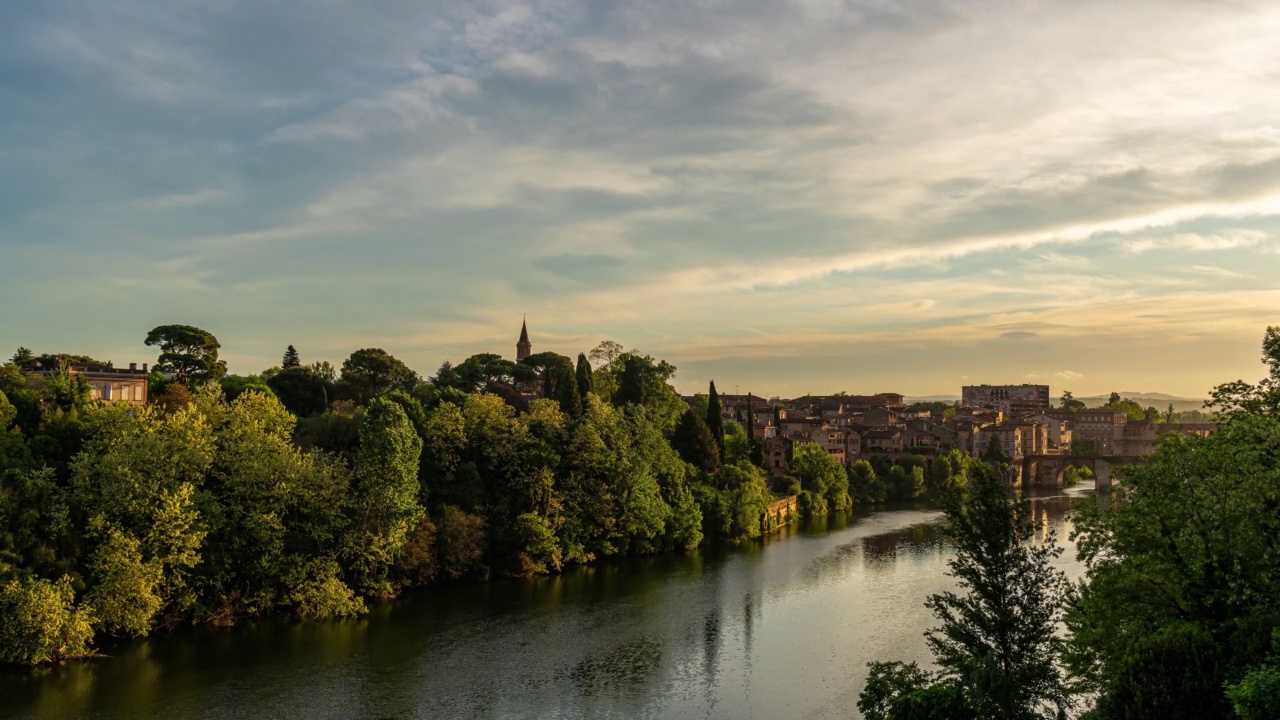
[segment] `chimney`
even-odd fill
[[[113,363],[112,361],[108,361],[107,365],[107,369],[113,369]]]
[[[148,370],[148,363],[143,363],[142,370],[145,374]]]
[[[137,363],[135,362],[131,362],[129,368],[130,372],[136,372],[137,370]]]

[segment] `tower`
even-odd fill
[[[520,362],[529,357],[532,353],[532,345],[529,339],[527,328],[527,321],[522,321],[522,328],[519,340],[516,345],[516,361]]]

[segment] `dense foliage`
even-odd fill
[[[225,376],[216,337],[198,328],[164,325],[147,338],[161,347],[163,372],[153,376],[151,403],[141,407],[94,402],[80,375],[23,373],[9,364],[0,373],[0,662],[34,664],[81,656],[111,637],[134,637],[185,624],[229,624],[274,611],[321,620],[365,613],[367,603],[416,586],[499,575],[531,575],[617,556],[690,549],[706,542],[734,542],[761,536],[766,508],[776,497],[758,461],[758,449],[736,421],[723,420],[724,446],[668,384],[676,369],[667,363],[607,345],[577,360],[547,352],[516,363],[488,354],[445,365],[429,383],[380,348],[358,350],[336,371],[326,363],[305,364],[295,347],[284,351],[281,366],[256,375]],[[822,463],[800,463],[806,490],[838,510],[850,506],[844,469],[822,454]]]
[[[1278,649],[1271,638],[1280,627],[1280,415],[1280,347],[1275,341],[1280,329],[1268,327],[1263,356],[1272,373],[1258,385],[1234,381],[1213,392],[1220,430],[1207,439],[1168,436],[1146,464],[1125,469],[1120,487],[1107,502],[1082,511],[1076,519],[1079,548],[1088,566],[1087,581],[1067,618],[1073,637],[1068,660],[1087,688],[1099,694],[1097,718],[1165,717],[1189,718],[1275,717]]]

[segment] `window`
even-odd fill
[[[103,399],[109,401],[113,399],[113,387],[110,385],[103,385]]]

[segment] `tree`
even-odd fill
[[[722,415],[723,409],[713,380],[711,380],[708,398],[707,415],[706,419],[707,425],[720,448],[723,455],[725,448],[725,434]]]
[[[91,652],[93,610],[75,606],[71,577],[65,576],[55,583],[45,579],[11,580],[0,587],[0,664],[34,665],[86,656]]]
[[[1168,407],[1164,416],[1164,422],[1170,424],[1175,422],[1176,413],[1174,407],[1174,406],[1171,402]]]
[[[309,367],[294,366],[287,368],[268,379],[266,384],[288,410],[299,417],[309,417],[323,412],[328,405],[331,386]]]
[[[721,458],[720,449],[705,421],[690,407],[682,416],[671,438],[671,445],[684,461],[707,473],[715,472],[719,467]]]
[[[379,398],[370,403],[360,426],[360,447],[355,456],[353,498],[356,508],[356,546],[353,550],[353,566],[368,586],[380,594],[390,594],[386,575],[423,511],[417,500],[421,491],[419,480],[419,458],[422,442],[402,408],[392,401]]]
[[[86,599],[95,610],[98,628],[108,633],[136,637],[145,635],[151,631],[154,618],[161,608],[163,602],[158,592],[163,580],[163,569],[160,564],[143,560],[139,541],[115,528],[111,527],[89,563],[94,584]]]
[[[218,383],[222,390],[228,402],[233,401],[246,391],[253,391],[274,397],[274,393],[270,387],[270,383],[257,375],[242,376],[238,375],[227,375],[220,379]]]
[[[28,365],[35,357],[34,353],[27,348],[20,346],[15,352],[10,361],[11,363],[20,367]]]
[[[794,448],[791,460],[787,464],[788,473],[800,479],[802,488],[801,501],[805,513],[810,516],[822,516],[831,510],[842,511],[852,508],[852,501],[849,494],[849,480],[846,471],[825,449],[814,443],[799,443]]]
[[[283,356],[281,366],[281,370],[287,370],[291,368],[297,368],[301,366],[301,362],[299,354],[293,345],[289,345],[286,350]]]
[[[1009,456],[1003,451],[1002,443],[998,435],[992,433],[987,448],[982,456],[983,461],[1002,464],[1009,462]]]
[[[1064,391],[1060,403],[1060,408],[1074,412],[1085,409],[1086,405],[1081,401],[1074,399],[1073,393],[1070,391]]]
[[[950,575],[958,580],[959,591],[932,595],[926,603],[940,623],[925,636],[940,670],[937,675],[923,677],[915,666],[880,666],[876,684],[869,683],[861,699],[876,707],[895,706],[906,697],[921,693],[945,697],[947,702],[967,709],[955,715],[919,715],[923,717],[976,717],[995,720],[1056,718],[1070,706],[1064,675],[1057,660],[1063,641],[1054,633],[1070,586],[1064,574],[1052,566],[1061,551],[1053,541],[1035,545],[1035,524],[1028,500],[1012,501],[1000,478],[989,467],[978,465],[968,469],[967,491],[949,493],[943,501],[947,519],[945,531],[957,554],[949,561]],[[895,713],[879,717],[900,717]]]
[[[227,373],[226,363],[218,359],[219,344],[215,336],[207,331],[189,325],[163,325],[152,329],[146,337],[145,346],[160,346],[161,353],[155,366],[156,370],[163,373],[171,373],[176,381],[192,387],[218,381]]]
[[[1271,379],[1280,380],[1280,326],[1268,326],[1265,331],[1262,346],[1262,362],[1268,366]]]
[[[610,365],[624,353],[624,349],[622,345],[614,341],[608,340],[604,340],[591,350],[588,357],[593,362],[602,365]]]
[[[592,369],[588,360],[585,354],[580,353],[578,357],[575,372],[579,393],[579,397],[585,401],[586,396],[593,391],[593,378]]]
[[[374,399],[394,390],[411,390],[419,381],[419,376],[398,359],[379,348],[366,348],[354,352],[343,362],[341,372],[341,383],[360,404],[366,404]]]

